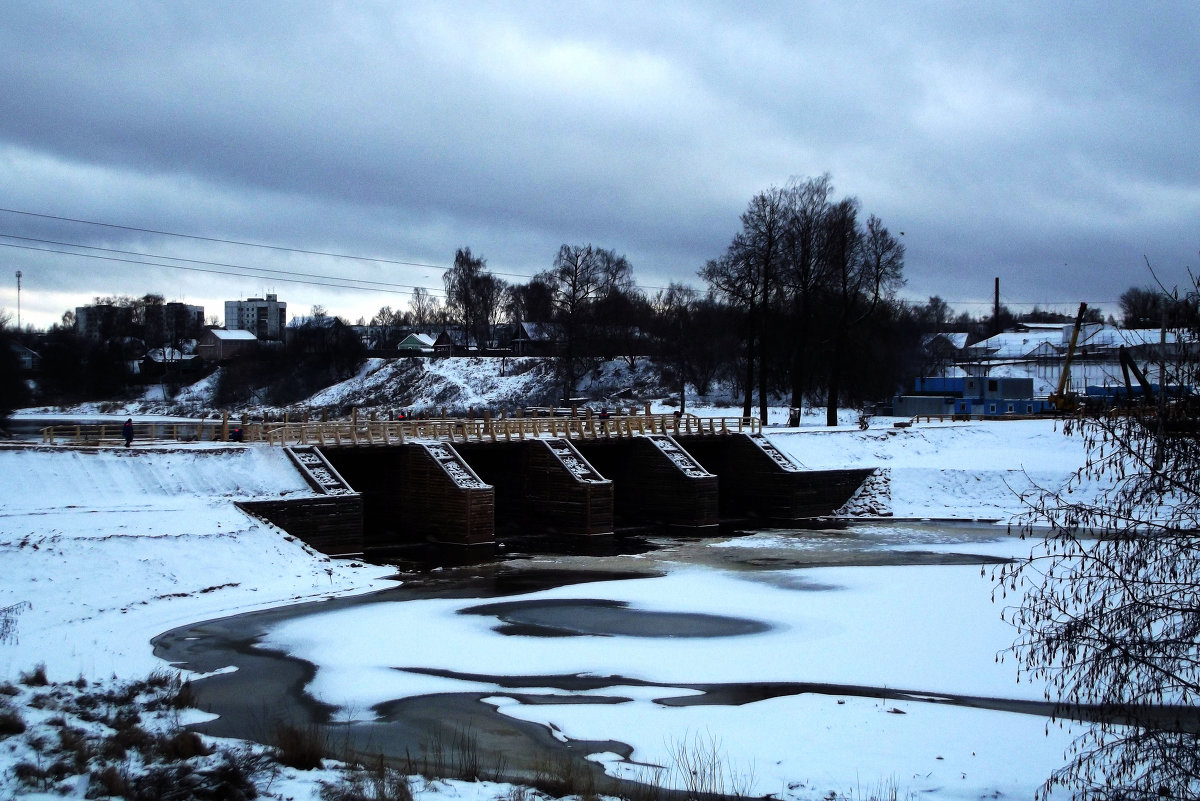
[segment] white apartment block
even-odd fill
[[[263,298],[250,298],[245,300],[225,302],[225,329],[230,330],[246,330],[251,332],[260,340],[283,340],[286,324],[286,302],[278,302],[276,294],[268,294]]]

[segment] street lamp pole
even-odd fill
[[[20,300],[21,284],[22,272],[18,269],[16,272],[17,288],[17,326],[18,332],[21,328],[21,313]]]

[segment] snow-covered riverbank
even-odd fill
[[[0,645],[0,679],[13,680],[37,663],[44,663],[51,678],[143,677],[162,664],[150,654],[149,638],[167,629],[206,618],[390,586],[387,568],[326,558],[233,507],[233,499],[308,492],[280,454],[264,447],[109,450],[85,453],[62,450],[0,449],[0,563],[5,577],[0,589],[0,607],[26,601],[33,606],[19,615],[19,643]],[[1032,480],[1049,485],[1060,484],[1083,459],[1078,440],[1064,438],[1050,421],[1017,421],[1005,423],[933,424],[907,428],[769,430],[775,444],[812,469],[876,465],[884,470],[869,489],[874,506],[904,518],[1007,519],[1022,509],[1018,495]],[[871,741],[853,763],[863,782],[873,783],[894,774],[897,755],[903,765],[905,751],[888,745],[890,735],[867,728],[858,735]],[[934,730],[949,731],[941,715],[911,716],[905,742],[920,741],[919,716]],[[788,710],[781,721],[795,714],[821,729],[819,709]],[[735,733],[738,759],[755,752],[754,741]],[[863,658],[884,663],[893,655],[875,653],[865,643]],[[830,752],[825,762],[836,772],[851,767]],[[990,756],[997,764],[1020,756],[1012,750]],[[1028,787],[1035,787],[1045,771],[1032,767]],[[936,606],[936,597],[922,595],[923,579],[911,591]],[[853,584],[867,574],[853,573],[836,580]],[[987,603],[975,608],[980,616],[999,612]],[[933,631],[941,624],[931,609],[926,625]],[[968,782],[962,786],[980,789],[990,785]],[[587,727],[583,715],[570,718]]]

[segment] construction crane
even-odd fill
[[[1132,385],[1130,379],[1131,372],[1141,388],[1145,401],[1150,402],[1154,396],[1154,391],[1144,372],[1139,368],[1134,360],[1129,354],[1125,346],[1121,345],[1119,349],[1119,362],[1121,367],[1125,385],[1127,398],[1132,399]]]
[[[1062,372],[1056,390],[1047,397],[1049,401],[1057,412],[1073,412],[1077,406],[1077,398],[1075,393],[1067,393],[1070,377],[1070,367],[1075,354],[1079,335],[1087,307],[1086,302],[1081,302],[1075,321],[1065,357]]]

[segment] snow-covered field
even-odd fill
[[[176,626],[217,616],[390,586],[386,568],[326,558],[233,507],[233,499],[309,492],[281,454],[264,447],[194,447],[91,451],[0,449],[0,608],[25,601],[33,606],[19,615],[19,642],[0,644],[0,681],[13,681],[40,661],[53,681],[144,676],[163,665],[150,653],[149,638]],[[487,673],[614,673],[667,683],[773,680],[858,683],[925,691],[1039,698],[1041,689],[1015,686],[1012,668],[992,659],[1011,639],[978,566],[810,568],[738,575],[681,562],[660,579],[576,585],[529,596],[533,598],[611,597],[642,609],[712,612],[768,622],[770,630],[728,643],[714,660],[711,640],[589,637],[519,643],[494,632],[487,617],[456,615],[461,602],[417,601],[400,604],[390,630],[415,632],[399,643],[422,643],[421,665]],[[994,793],[1027,798],[1063,754],[1065,734],[1044,735],[1041,718],[939,705],[805,694],[740,706],[664,707],[651,699],[682,694],[661,688],[611,688],[603,692],[632,698],[628,704],[523,706],[486,685],[504,713],[553,723],[569,737],[620,739],[635,746],[635,760],[663,761],[671,745],[699,735],[719,742],[731,770],[753,772],[755,792],[805,799],[893,782],[903,792],[962,799]],[[810,469],[876,465],[884,470],[868,490],[872,504],[902,518],[1006,519],[1022,509],[1017,494],[1034,481],[1056,486],[1082,462],[1082,449],[1047,421],[924,425],[900,430],[881,420],[875,429],[770,429],[772,441]],[[351,647],[324,638],[311,617],[279,627],[270,639],[322,665],[311,691],[330,702],[361,711],[377,700],[463,684],[389,669],[414,662],[364,638]],[[371,625],[371,605],[338,621],[339,638]],[[997,528],[993,544],[972,544],[971,553],[1029,548]],[[14,792],[8,778],[0,792]]]

